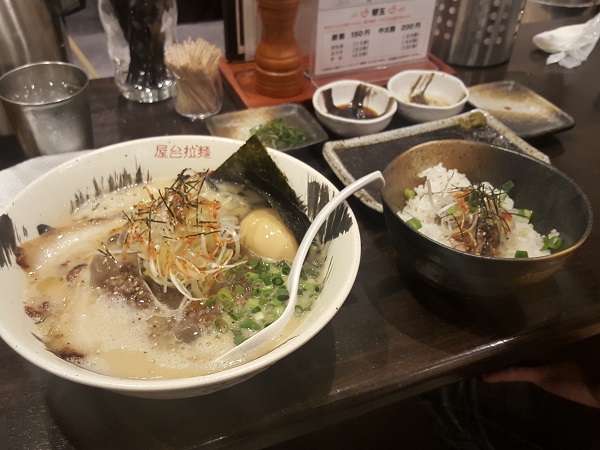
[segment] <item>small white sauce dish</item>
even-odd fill
[[[438,120],[459,114],[463,109],[468,99],[469,91],[460,79],[444,72],[428,70],[406,70],[396,74],[389,79],[387,87],[392,96],[397,100],[399,113],[405,118],[414,123],[420,123]],[[427,104],[416,103],[408,99],[419,80],[426,81],[430,76],[431,80],[423,93]]]
[[[380,86],[356,80],[339,80],[319,87],[313,95],[312,102],[317,119],[332,132],[343,137],[353,137],[369,135],[380,132],[388,126],[397,109],[397,104],[388,90]],[[362,86],[365,90],[362,106],[374,113],[376,117],[360,118],[343,117],[331,111],[328,107],[326,99],[327,91],[331,89],[331,99],[335,108],[345,108],[352,103],[357,91]]]

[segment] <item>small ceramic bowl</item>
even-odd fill
[[[397,156],[386,168],[383,173],[386,183],[382,193],[385,219],[390,237],[402,260],[424,280],[442,290],[472,297],[494,297],[512,295],[523,291],[550,278],[582,245],[589,235],[592,227],[592,211],[590,203],[583,191],[568,177],[553,166],[524,154],[483,143],[460,140],[442,140],[427,142],[416,146]],[[550,255],[526,258],[513,258],[482,256],[464,252],[438,242],[411,228],[396,214],[406,206],[405,190],[423,184],[423,179],[419,175],[423,170],[439,164],[464,174],[471,180],[488,181],[494,186],[500,186],[508,180],[513,181],[515,186],[511,193],[516,205],[533,210],[531,223],[538,234],[547,235],[554,229],[558,231],[562,239],[562,247]]]
[[[461,112],[468,99],[469,91],[461,80],[456,77],[443,72],[428,70],[407,70],[398,73],[390,78],[387,87],[392,96],[397,100],[399,113],[411,122],[420,123],[442,119],[453,116]],[[425,104],[416,103],[408,99],[419,81],[426,84],[430,77],[430,81],[424,92]]]
[[[317,89],[313,95],[312,102],[316,116],[321,123],[331,131],[342,137],[354,137],[372,134],[382,131],[388,126],[397,109],[397,105],[390,93],[383,87],[355,80],[341,80],[324,85]],[[364,118],[346,117],[342,115],[349,114],[355,96],[361,100],[363,108],[368,116]],[[331,103],[327,102],[328,94],[330,94]],[[364,95],[359,94],[364,91]]]

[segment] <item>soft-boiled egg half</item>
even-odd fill
[[[239,232],[242,246],[246,248],[250,253],[263,258],[273,260],[282,260],[293,261],[298,248],[298,244],[293,234],[290,230],[283,222],[275,210],[268,208],[254,210],[246,216],[241,222]]]

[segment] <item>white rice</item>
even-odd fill
[[[456,248],[456,242],[450,237],[452,230],[434,222],[437,215],[443,216],[446,209],[456,202],[454,195],[458,189],[470,187],[472,184],[465,175],[453,169],[448,170],[441,164],[426,169],[418,175],[426,180],[426,182],[414,188],[416,196],[408,200],[404,209],[398,212],[399,217],[405,221],[415,218],[419,220],[422,226],[418,231],[432,239],[445,245]],[[510,232],[501,234],[501,241],[497,248],[496,257],[513,258],[516,251],[526,251],[529,257],[545,256],[550,254],[551,250],[541,250],[544,244],[544,237],[535,231],[527,219],[513,214],[513,219],[510,223]],[[503,209],[510,213],[517,213],[513,201],[507,194],[501,205]],[[549,237],[558,236],[557,232],[553,229]],[[489,183],[484,182],[483,184],[493,189]]]

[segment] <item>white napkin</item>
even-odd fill
[[[551,53],[547,60],[547,64],[557,63],[566,68],[571,68],[579,66],[582,62],[586,60],[591,52],[594,48],[600,36],[600,13],[583,24],[571,25],[540,33],[533,37],[533,43],[540,49],[548,53]]]
[[[47,172],[63,163],[83,154],[88,151],[73,152],[42,156],[29,159],[14,166],[0,171],[0,211],[3,210],[18,193],[29,184]]]

